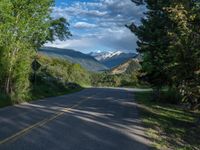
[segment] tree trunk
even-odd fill
[[[8,77],[5,84],[5,91],[8,96],[10,93],[10,77]]]
[[[13,60],[15,56],[19,49],[17,48],[16,47],[13,51],[13,53],[9,55],[10,59],[10,67],[8,71],[8,76],[5,83],[5,93],[8,95],[10,95],[12,90],[11,85],[12,87],[11,82],[11,78],[13,65],[14,61],[13,63],[14,60]]]

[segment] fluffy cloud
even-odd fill
[[[71,25],[71,31],[74,36],[70,39],[66,41],[60,42],[62,41],[57,41],[53,43],[49,43],[46,45],[51,46],[65,48],[70,48],[85,52],[101,50],[115,50],[134,51],[136,48],[136,43],[137,39],[127,28],[126,30],[125,24],[129,23],[133,21],[139,24],[145,8],[137,6],[129,0],[96,0],[92,2],[86,2],[74,1],[71,3],[67,3],[59,7],[55,7],[54,10],[53,17],[66,17],[69,21]]]
[[[78,22],[74,24],[74,28],[82,29],[83,28],[92,28],[97,27],[97,25],[85,22]]]

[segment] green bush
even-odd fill
[[[104,86],[121,87],[134,87],[138,86],[138,82],[137,75],[135,73],[129,74],[126,73],[122,74],[118,74],[114,75],[107,72],[102,72],[104,73],[93,73],[92,75],[91,84],[94,86]]]
[[[48,78],[54,77],[64,83],[69,82],[73,82],[82,85],[90,85],[90,73],[78,64],[71,63],[66,60],[57,58],[52,58],[42,55],[40,55],[38,59],[40,63],[41,63],[43,67],[40,69],[39,74],[40,74],[45,77],[45,76]]]

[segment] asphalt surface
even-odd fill
[[[144,133],[144,129],[139,118],[137,106],[134,101],[134,90],[130,89],[94,88],[90,88],[73,94],[41,100],[30,103],[23,104],[0,109],[0,150],[146,150],[150,149],[148,139]]]

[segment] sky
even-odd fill
[[[126,52],[135,52],[137,47],[136,43],[137,39],[135,35],[128,30],[124,25],[133,22],[139,24],[141,18],[144,14],[145,7],[137,6],[129,0],[56,0],[56,4],[53,10],[52,16],[55,18],[64,17],[67,19],[70,24],[70,30],[73,36],[69,39],[65,41],[60,41],[58,40],[53,43],[47,43],[46,46],[51,46],[60,48],[64,48],[77,50],[85,53],[101,51],[114,51],[118,50]]]

